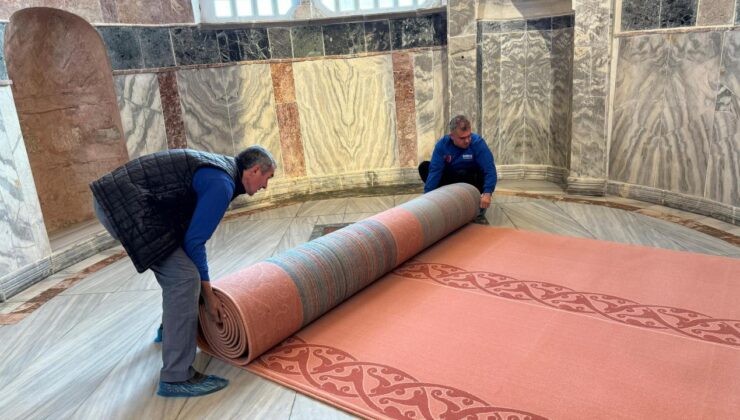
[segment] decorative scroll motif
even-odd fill
[[[328,346],[309,344],[296,335],[253,362],[261,368],[283,375],[293,376],[315,389],[343,399],[353,399],[359,404],[376,413],[379,417],[397,419],[458,419],[539,420],[543,417],[517,410],[491,406],[486,402],[464,391],[443,385],[421,382],[399,369],[375,363],[359,361],[348,353]]]
[[[740,320],[724,319],[715,319],[709,316],[689,310],[664,306],[645,305],[622,298],[605,294],[577,291],[551,283],[519,280],[515,278],[490,272],[476,271],[468,271],[451,265],[410,261],[392,272],[397,275],[409,278],[431,280],[447,286],[464,289],[476,289],[498,297],[517,300],[531,300],[547,306],[565,311],[599,315],[608,319],[633,326],[656,329],[668,329],[692,338],[732,346],[740,346]]]

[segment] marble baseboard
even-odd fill
[[[605,179],[591,178],[568,177],[566,191],[570,194],[598,196],[603,196],[606,194],[607,186],[607,182]]]
[[[608,181],[607,188],[608,195],[615,195],[636,200],[653,203],[694,213],[708,216],[736,225],[740,225],[740,209],[736,207],[694,196],[638,185],[612,181]]]
[[[118,244],[107,232],[100,232],[87,238],[56,251],[50,256],[12,272],[0,278],[0,302],[8,299],[45,278],[81,261]]]
[[[544,180],[560,184],[564,184],[567,177],[568,171],[566,168],[562,168],[545,165],[497,165],[498,178],[501,180],[524,180]]]

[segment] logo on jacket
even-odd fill
[[[450,163],[452,159],[452,156],[450,155],[445,155],[444,159],[446,163]]]

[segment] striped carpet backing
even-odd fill
[[[200,316],[199,344],[205,351],[238,365],[246,364],[408,259],[473,219],[478,212],[480,195],[476,188],[467,184],[455,184],[443,187],[367,219],[353,224],[215,281],[212,287],[224,307],[225,319],[221,326],[208,323],[204,313]]]

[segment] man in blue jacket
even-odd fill
[[[162,289],[163,305],[162,325],[155,342],[162,342],[162,354],[163,362],[157,394],[166,397],[192,397],[209,394],[225,387],[229,383],[226,379],[197,372],[192,366],[195,358],[199,298],[203,299],[207,315],[213,322],[220,323],[222,318],[220,305],[211,287],[205,245],[216,229],[232,200],[243,194],[252,195],[267,186],[275,171],[276,163],[271,154],[261,146],[250,146],[235,157],[184,149],[169,150],[144,156],[133,160],[95,181],[91,185],[95,213],[101,223],[123,246],[139,273],[151,269]]]
[[[472,133],[470,121],[464,115],[456,115],[450,122],[448,127],[450,132],[439,140],[436,144],[432,154],[431,161],[424,161],[419,166],[419,172],[422,179],[425,183],[424,192],[428,192],[444,185],[461,182],[473,185],[481,192],[480,209],[476,222],[487,224],[485,213],[491,202],[491,196],[495,189],[497,181],[497,174],[493,156],[484,139],[476,133]]]

